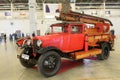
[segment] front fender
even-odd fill
[[[43,54],[47,52],[52,50],[58,52],[60,54],[63,52],[61,51],[57,48],[53,46],[49,46],[49,47],[42,48],[39,50],[38,51],[39,54]]]

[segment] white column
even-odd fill
[[[36,7],[36,0],[29,0],[29,18],[30,22],[29,20],[30,24],[30,36],[34,31],[36,35],[37,25],[37,20]]]
[[[103,3],[103,8],[104,14],[103,14],[105,18],[105,16],[106,4],[105,6],[106,2],[105,4],[106,0],[104,0]]]
[[[11,18],[13,18],[13,5],[12,0],[11,1],[10,5],[11,7]]]
[[[44,23],[45,15],[45,0],[42,0],[42,5],[43,9],[42,7],[43,11],[43,13],[42,16],[43,14],[42,20]]]

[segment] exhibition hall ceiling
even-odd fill
[[[28,3],[29,0],[0,0],[0,3],[11,3],[9,2],[18,3]],[[75,0],[76,2],[103,2],[105,0]],[[61,0],[35,0],[38,2],[36,3],[41,3],[43,1],[52,3],[55,2],[59,2]],[[120,0],[106,0],[106,2],[120,2]],[[70,1],[74,1],[74,0],[70,0]]]
[[[11,3],[9,2],[18,3],[27,3],[29,1],[27,0],[0,0],[0,3]]]

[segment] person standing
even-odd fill
[[[6,38],[7,40],[6,34],[4,34],[4,40],[6,44]]]
[[[35,32],[33,32],[32,35],[32,37],[35,37]]]
[[[22,37],[24,37],[24,33],[22,33]]]
[[[17,35],[18,34],[14,33],[14,39],[17,40]]]
[[[14,40],[13,39],[12,34],[10,34],[9,37],[10,41]]]

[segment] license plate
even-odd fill
[[[29,55],[24,54],[23,53],[21,57],[24,59],[28,60],[29,59]]]

